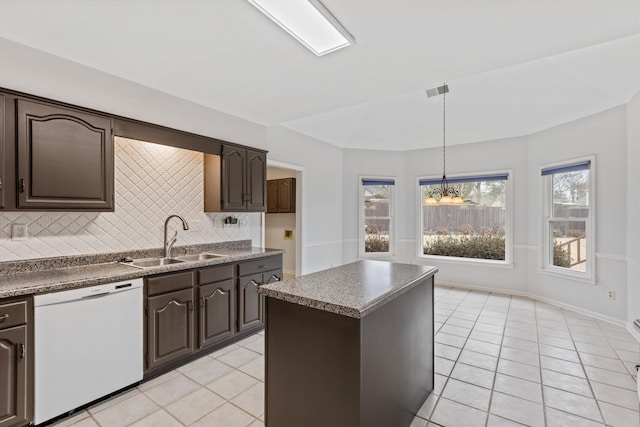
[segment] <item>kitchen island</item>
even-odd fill
[[[370,260],[365,260],[260,287],[258,291],[266,297],[265,423],[267,427],[297,426],[368,427],[409,426],[419,408],[433,389],[433,282],[437,268]]]

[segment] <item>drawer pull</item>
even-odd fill
[[[25,346],[22,342],[20,345],[19,343],[19,357],[20,359],[24,359],[25,355]]]
[[[257,268],[263,269],[267,267],[267,265],[259,265],[259,267]]]
[[[258,283],[254,280],[249,280],[251,281],[247,284],[250,285],[255,285],[253,286],[258,287],[260,286],[259,283]]]
[[[1,316],[0,317],[0,322],[2,322],[6,320],[10,317],[8,313],[5,314]]]

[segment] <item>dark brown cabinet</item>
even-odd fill
[[[256,329],[264,326],[264,297],[258,294],[258,286],[282,280],[282,256],[274,256],[266,258],[238,264],[239,277],[238,284],[238,331],[244,331]]]
[[[32,418],[33,406],[31,352],[31,327],[28,320],[31,316],[32,310],[30,300],[20,300],[0,305],[0,427],[21,427],[29,424]]]
[[[195,311],[193,281],[193,275],[190,271],[151,277],[146,280],[147,299],[146,304],[146,332],[147,336],[145,357],[146,361],[146,370],[150,371],[191,354],[195,350],[194,339]]]
[[[238,264],[234,263],[222,264],[196,269],[152,276],[145,279],[145,375],[153,375],[178,366],[193,355],[223,346],[225,342],[237,339],[261,328],[264,324],[264,299],[257,291],[259,285],[282,279],[282,256],[270,256],[263,258],[258,258]],[[236,280],[237,275],[243,276]]]
[[[114,204],[113,189],[114,149],[112,120],[108,117],[91,114],[57,106],[23,99],[16,99],[17,131],[17,148],[18,186],[17,209],[60,210],[66,211],[78,210],[113,211]]]
[[[5,118],[5,95],[0,93],[0,208],[4,208],[5,189],[6,181],[5,173],[6,169],[5,164],[7,158],[5,150],[5,135],[6,131]]]
[[[295,213],[296,209],[296,178],[284,178],[282,179],[271,180],[267,181],[267,213]]]
[[[211,212],[224,211],[239,212],[243,211],[262,212],[266,211],[266,153],[250,150],[228,145],[222,145],[222,156],[210,155],[205,155],[205,182],[204,186],[205,200],[205,211]]]
[[[238,331],[244,331],[262,326],[264,321],[263,312],[263,306],[260,295],[258,293],[258,288],[262,283],[262,274],[256,274],[248,276],[239,277],[238,290],[239,305],[238,318]]]
[[[197,273],[198,277],[199,321],[198,348],[208,347],[232,337],[236,331],[235,324],[236,313],[235,306],[236,295],[233,277],[233,264],[200,269]]]

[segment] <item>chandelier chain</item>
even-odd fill
[[[446,118],[446,90],[444,90],[443,93],[443,179],[446,175],[446,122],[445,124]],[[446,83],[442,83],[444,84],[442,85],[446,87]]]

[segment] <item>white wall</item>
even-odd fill
[[[626,224],[626,197],[627,109],[622,106],[579,120],[524,137],[447,147],[447,175],[504,170],[511,170],[513,216],[512,220],[513,242],[512,266],[500,266],[475,262],[461,262],[433,259],[418,259],[416,242],[417,230],[417,176],[440,176],[442,172],[442,149],[427,149],[401,153],[392,151],[344,150],[344,172],[343,216],[345,220],[343,254],[344,263],[356,260],[358,253],[358,175],[398,176],[396,221],[399,250],[395,259],[402,262],[423,263],[438,266],[437,281],[536,295],[621,320],[627,320],[627,293],[626,236],[630,235],[621,224]],[[596,263],[598,281],[595,285],[541,273],[540,258],[542,240],[540,208],[542,201],[540,166],[594,154],[597,183]],[[638,115],[640,102],[637,98],[629,110],[630,115]],[[616,299],[610,302],[605,295],[610,288],[616,292]],[[636,260],[640,260],[640,244],[635,247]],[[633,130],[640,137],[640,128],[636,124]],[[640,149],[636,148],[636,160],[640,160]],[[640,318],[640,301],[635,307]],[[640,300],[640,288],[635,299]],[[637,262],[635,274],[639,274]]]
[[[628,286],[627,320],[631,325],[634,319],[640,318],[640,196],[636,187],[640,181],[640,93],[639,91],[627,105],[626,115],[627,121],[627,180],[628,184],[626,196],[627,210],[626,233],[628,237],[626,246],[628,268],[627,281]]]
[[[626,108],[620,106],[589,117],[565,124],[530,136],[528,156],[530,181],[528,191],[528,206],[535,219],[529,222],[529,243],[536,248],[535,259],[529,279],[529,287],[534,294],[626,321],[627,300],[626,269],[626,197]],[[541,222],[539,218],[540,182],[540,166],[551,163],[595,154],[595,166],[591,171],[596,173],[596,225],[596,268],[597,284],[591,285],[539,272],[539,257],[542,239]],[[616,299],[612,301],[607,299],[607,289],[615,290]]]
[[[302,249],[301,274],[306,274],[342,264],[342,225],[343,157],[342,150],[325,142],[320,141],[279,126],[269,127],[267,132],[268,146],[268,159],[302,167],[302,179],[296,181],[302,198],[301,208],[297,213],[300,218],[301,227],[298,231],[297,239],[301,239]]]
[[[24,92],[110,113],[153,123],[258,148],[266,148],[266,128],[260,125],[135,83],[5,39],[0,38],[0,87]]]

